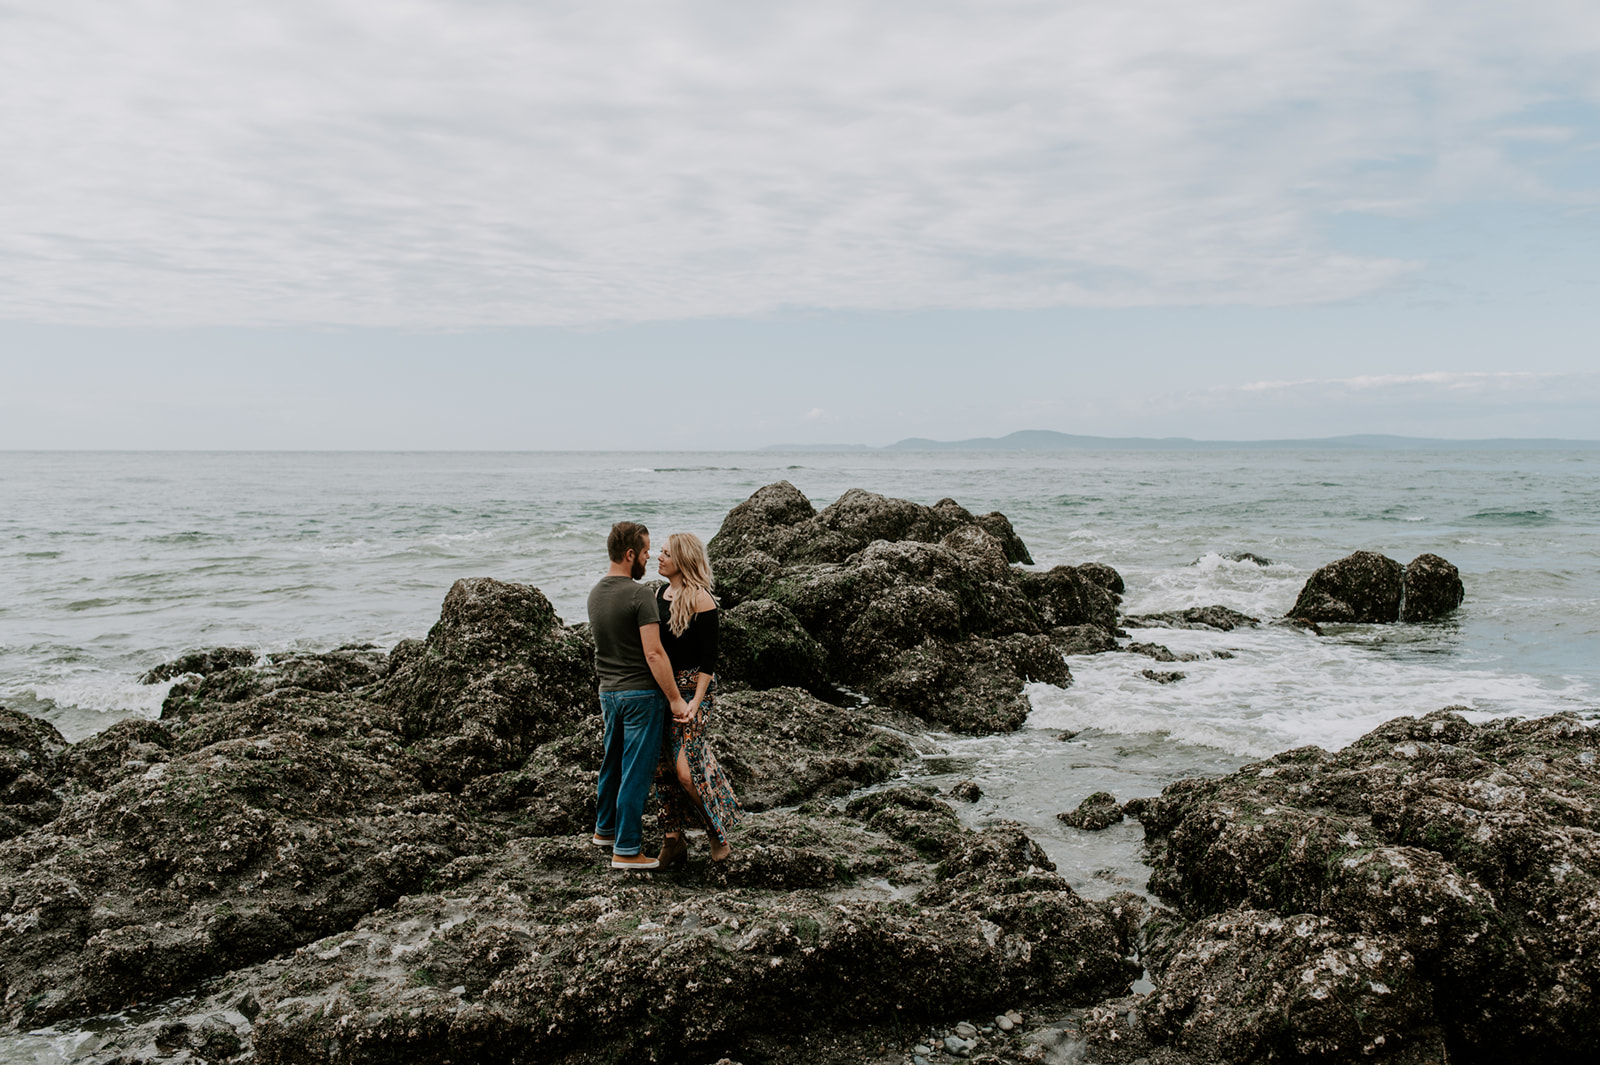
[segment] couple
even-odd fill
[[[712,844],[711,859],[723,861],[731,851],[726,834],[739,819],[738,803],[703,734],[716,694],[717,606],[711,592],[712,576],[702,541],[690,533],[671,533],[656,562],[665,583],[640,584],[650,552],[649,530],[640,523],[618,522],[607,537],[610,568],[589,594],[588,615],[594,640],[604,725],[603,758],[598,780],[594,844],[612,848],[612,868],[644,870],[667,867],[687,857],[685,829],[691,818],[703,828]],[[642,855],[642,815],[652,780],[657,788],[664,842],[658,859]]]

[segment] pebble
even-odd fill
[[[913,1065],[930,1065],[928,1058],[919,1054],[914,1054],[912,1059]]]
[[[944,1039],[945,1050],[950,1054],[961,1057],[970,1056],[971,1048],[967,1041],[952,1034]]]
[[[924,1044],[918,1044],[912,1048],[913,1055],[925,1057],[933,1053],[932,1048]]]
[[[960,1022],[955,1029],[955,1033],[963,1039],[970,1040],[977,1035],[978,1031],[976,1027],[967,1022]]]
[[[1001,1015],[996,1017],[995,1024],[1002,1031],[1008,1032],[1014,1030],[1015,1024],[1008,1015]]]
[[[1024,1018],[1022,1014],[1014,1010],[1008,1010],[1005,1015],[1015,1024],[1019,1025],[1023,1023]]]

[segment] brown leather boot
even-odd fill
[[[686,859],[688,851],[687,841],[681,836],[676,837],[668,836],[664,841],[658,858],[659,868],[665,869]]]

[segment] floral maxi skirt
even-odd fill
[[[714,677],[705,696],[688,723],[669,718],[663,737],[662,756],[657,768],[656,785],[660,803],[659,822],[663,833],[681,833],[692,822],[704,828],[709,836],[718,843],[726,842],[728,833],[740,820],[740,810],[733,788],[720,768],[705,736],[705,729],[715,708],[717,685]],[[692,700],[697,686],[698,669],[685,669],[674,674],[680,693],[686,701]],[[680,753],[686,754],[690,774],[700,801],[685,793],[676,770]]]

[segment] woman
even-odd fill
[[[691,710],[688,720],[669,720],[655,782],[661,802],[660,822],[665,838],[659,860],[661,869],[684,859],[688,850],[684,832],[691,818],[707,831],[713,861],[725,860],[731,852],[727,834],[739,819],[739,807],[731,785],[721,771],[705,737],[705,729],[715,705],[718,609],[711,591],[712,574],[702,541],[691,533],[672,533],[658,556],[658,571],[668,582],[657,587],[657,600],[662,644],[672,664],[679,690]]]

